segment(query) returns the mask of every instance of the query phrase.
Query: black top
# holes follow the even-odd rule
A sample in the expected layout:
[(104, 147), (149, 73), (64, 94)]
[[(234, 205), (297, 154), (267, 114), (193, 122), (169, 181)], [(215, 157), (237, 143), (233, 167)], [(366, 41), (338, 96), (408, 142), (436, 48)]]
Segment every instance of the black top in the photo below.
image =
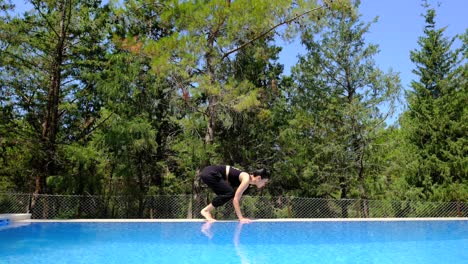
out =
[(226, 165), (217, 165), (213, 166), (210, 166), (210, 169), (218, 172), (222, 175), (223, 179), (228, 181), (232, 187), (237, 187), (240, 185), (240, 181), (239, 177), (242, 172), (242, 171), (238, 169), (231, 166), (230, 165), (229, 174), (226, 178)]
[(228, 180), (232, 187), (233, 186), (238, 187), (240, 184), (240, 175), (242, 172), (242, 171), (238, 169), (231, 166), (230, 166), (228, 178)]

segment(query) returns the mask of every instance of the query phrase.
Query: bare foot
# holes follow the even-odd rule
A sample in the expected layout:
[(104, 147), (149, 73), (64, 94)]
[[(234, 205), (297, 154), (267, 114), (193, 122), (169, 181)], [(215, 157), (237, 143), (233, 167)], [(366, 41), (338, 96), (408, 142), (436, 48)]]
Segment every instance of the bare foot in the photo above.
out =
[(201, 210), (201, 215), (208, 221), (216, 221), (212, 216), (210, 212), (205, 210)]

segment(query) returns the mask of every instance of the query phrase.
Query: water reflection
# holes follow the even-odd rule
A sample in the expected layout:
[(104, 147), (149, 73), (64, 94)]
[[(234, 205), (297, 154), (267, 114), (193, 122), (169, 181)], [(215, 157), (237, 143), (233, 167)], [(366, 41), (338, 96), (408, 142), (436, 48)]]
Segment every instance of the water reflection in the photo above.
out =
[(240, 222), (237, 225), (236, 230), (234, 234), (233, 243), (235, 247), (236, 253), (239, 257), (241, 261), (242, 264), (250, 264), (249, 259), (248, 259), (243, 246), (241, 245), (240, 240), (242, 228), (244, 224), (249, 224)]
[(208, 221), (204, 223), (201, 228), (201, 232), (211, 240), (213, 237), (213, 233), (211, 229), (211, 227), (214, 222), (215, 221)]
[[(246, 254), (247, 250), (241, 243), (241, 234), (243, 226), (248, 224), (250, 223), (245, 223), (239, 222), (236, 227), (233, 237), (233, 241), (232, 241), (236, 254), (240, 259), (240, 263), (245, 264), (250, 264), (247, 253)], [(214, 223), (213, 221), (208, 221), (203, 224), (201, 228), (201, 232), (210, 240), (212, 240), (214, 236), (214, 234), (211, 228)]]

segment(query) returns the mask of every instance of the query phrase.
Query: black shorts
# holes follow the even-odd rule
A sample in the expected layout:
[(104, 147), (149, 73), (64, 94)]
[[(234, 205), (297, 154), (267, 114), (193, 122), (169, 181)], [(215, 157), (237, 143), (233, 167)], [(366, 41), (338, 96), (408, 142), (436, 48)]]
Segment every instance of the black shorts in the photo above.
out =
[(223, 176), (222, 171), (226, 169), (226, 166), (209, 166), (204, 168), (200, 174), (201, 180), (206, 184), (215, 192), (217, 196), (212, 200), (212, 206), (217, 207), (223, 205), (234, 197), (235, 193), (234, 189)]

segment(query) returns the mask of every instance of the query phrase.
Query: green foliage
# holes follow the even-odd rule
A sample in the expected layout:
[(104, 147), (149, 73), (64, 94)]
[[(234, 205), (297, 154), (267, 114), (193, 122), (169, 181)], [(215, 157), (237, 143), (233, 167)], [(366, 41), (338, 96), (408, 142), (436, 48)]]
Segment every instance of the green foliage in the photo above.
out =
[(174, 121), (178, 114), (174, 110), (180, 103), (174, 99), (176, 90), (171, 87), (169, 81), (154, 71), (150, 59), (143, 53), (139, 53), (141, 46), (139, 42), (154, 41), (164, 38), (171, 30), (171, 25), (162, 23), (153, 18), (162, 12), (161, 6), (151, 4), (151, 1), (126, 1), (122, 7), (113, 7), (111, 17), (115, 22), (112, 28), (113, 34), (112, 38), (113, 50), (107, 55), (108, 63), (99, 79), (98, 93), (105, 107), (101, 112), (101, 118), (96, 122), (100, 125), (92, 139), (93, 144), (107, 157), (104, 167), (111, 171), (106, 171), (104, 178), (108, 194), (127, 194), (139, 196), (149, 193), (172, 193), (185, 190), (179, 179), (174, 177), (174, 172), (178, 172), (175, 164), (169, 161), (170, 149), (168, 145), (171, 133), (177, 134), (177, 126)]
[[(207, 145), (216, 143), (219, 130), (230, 127), (234, 119), (233, 115), (241, 114), (260, 107), (262, 103), (259, 99), (261, 86), (257, 84), (260, 79), (266, 80), (266, 76), (245, 76), (238, 79), (240, 67), (247, 66), (244, 70), (250, 74), (256, 71), (265, 69), (265, 64), (271, 56), (271, 48), (263, 42), (272, 36), (276, 28), (292, 17), (294, 12), (305, 13), (301, 11), (315, 8), (315, 1), (292, 7), (290, 1), (277, 0), (272, 3), (268, 1), (200, 1), (191, 2), (174, 0), (166, 6), (172, 7), (164, 10), (161, 15), (162, 23), (174, 23), (174, 32), (166, 37), (159, 40), (146, 43), (142, 50), (153, 58), (152, 69), (161, 74), (167, 74), (173, 81), (174, 85), (186, 95), (186, 101), (189, 94), (193, 96), (192, 106), (196, 112), (205, 113), (206, 123), (205, 134), (202, 138)], [(207, 159), (203, 161), (203, 165), (207, 165), (214, 156), (208, 154)], [(187, 119), (197, 118), (196, 114), (187, 113)], [(256, 62), (246, 63), (246, 54)], [(233, 66), (228, 62), (232, 59), (241, 66)], [(261, 66), (255, 69), (249, 67)]]
[(32, 10), (15, 16), (4, 16), (0, 22), (0, 29), (2, 37), (0, 55), (0, 84), (2, 88), (1, 106), (12, 106), (14, 119), (27, 124), (28, 131), (18, 138), (30, 143), (34, 153), (34, 160), (23, 167), (36, 181), (35, 192), (47, 192), (46, 180), (49, 176), (62, 174), (62, 156), (58, 155), (63, 144), (80, 140), (92, 130), (93, 121), (100, 106), (95, 93), (96, 75), (103, 63), (103, 52), (107, 47), (102, 43), (107, 23), (106, 7), (100, 7), (100, 1), (31, 1)]
[[(368, 197), (369, 188), (384, 167), (385, 161), (377, 158), (375, 154), (381, 141), (379, 132), (382, 128), (385, 116), (379, 110), (385, 105), (389, 106), (391, 111), (399, 92), (400, 87), (398, 75), (392, 72), (384, 73), (376, 67), (372, 57), (377, 53), (377, 46), (365, 43), (364, 36), (368, 31), (371, 24), (359, 22), (359, 16), (354, 13), (336, 11), (326, 20), (324, 29), (311, 27), (304, 32), (302, 39), (308, 50), (308, 54), (302, 57), (294, 70), (293, 76), (298, 84), (291, 86), (291, 110), (294, 114), (288, 127), (281, 132), (281, 148), (288, 154), (286, 158), (288, 165), (282, 170), (293, 175), (288, 177), (298, 190), (298, 195), (318, 197), (349, 198), (358, 196), (362, 198)], [(359, 2), (353, 7), (357, 9)]]
[[(278, 196), (386, 199), (397, 215), (419, 215), (421, 210), (405, 202), (395, 206), (390, 200), (468, 201), (467, 115), (468, 31), (460, 37), (461, 49), (451, 49), (456, 38), (444, 38), (444, 29), (435, 28), (435, 10), (427, 8), (425, 34), (417, 41), (421, 48), (411, 52), (418, 80), (414, 81), (407, 97), (409, 108), (400, 118), (400, 126), (385, 127), (385, 120), (392, 112), (401, 88), (398, 74), (391, 70), (384, 72), (377, 67), (373, 58), (378, 54), (378, 46), (366, 42), (365, 37), (372, 24), (362, 22), (358, 11), (359, 1), (316, 1), (256, 0), (170, 1), (147, 0), (110, 1), (105, 6), (98, 0), (29, 1), (33, 9), (23, 14), (16, 13), (10, 1), (0, 0), (0, 191), (98, 195), (105, 198), (95, 205), (99, 216), (122, 216), (124, 211), (131, 211), (131, 216), (186, 217), (185, 197), (173, 205), (164, 199), (148, 207), (145, 203), (156, 202), (146, 195), (189, 194), (200, 199), (197, 172), (207, 164), (230, 164), (248, 171), (263, 167), (273, 170), (271, 182), (260, 198), (254, 189), (242, 205), (247, 214), (275, 217), (356, 216), (379, 216), (382, 212), (366, 210), (366, 201), (355, 205), (329, 203), (319, 206), (316, 211), (301, 215), (301, 207), (313, 205), (315, 201), (292, 200), (276, 209), (266, 200)], [(289, 40), (299, 35), (308, 52), (300, 58), (291, 76), (282, 76), (283, 66), (277, 62), (281, 48), (273, 43), (278, 36)], [(129, 201), (122, 206), (107, 198), (112, 195), (126, 195)], [(81, 203), (71, 210), (58, 216), (68, 218), (81, 214)], [(236, 217), (230, 204), (217, 212), (227, 217)]]
[(444, 36), (445, 28), (437, 29), (435, 21), (435, 10), (426, 5), (427, 9), (425, 16), (426, 24), (423, 35), (418, 42), (420, 49), (411, 52), (411, 59), (416, 65), (414, 72), (419, 78), (411, 83), (412, 89), (408, 94), (409, 111), (404, 113), (401, 124), (403, 130), (407, 131), (405, 139), (413, 152), (416, 163), (413, 167), (406, 170), (407, 180), (410, 186), (422, 189), (424, 196), (430, 199), (449, 201), (460, 200), (466, 200), (468, 194), (464, 186), (468, 180), (467, 159), (468, 152), (466, 134), (467, 127), (466, 123), (467, 119), (466, 103), (468, 99), (468, 92), (466, 82), (466, 74), (462, 71), (467, 66), (461, 64), (460, 49), (454, 50), (451, 47), (456, 38), (449, 39)]

